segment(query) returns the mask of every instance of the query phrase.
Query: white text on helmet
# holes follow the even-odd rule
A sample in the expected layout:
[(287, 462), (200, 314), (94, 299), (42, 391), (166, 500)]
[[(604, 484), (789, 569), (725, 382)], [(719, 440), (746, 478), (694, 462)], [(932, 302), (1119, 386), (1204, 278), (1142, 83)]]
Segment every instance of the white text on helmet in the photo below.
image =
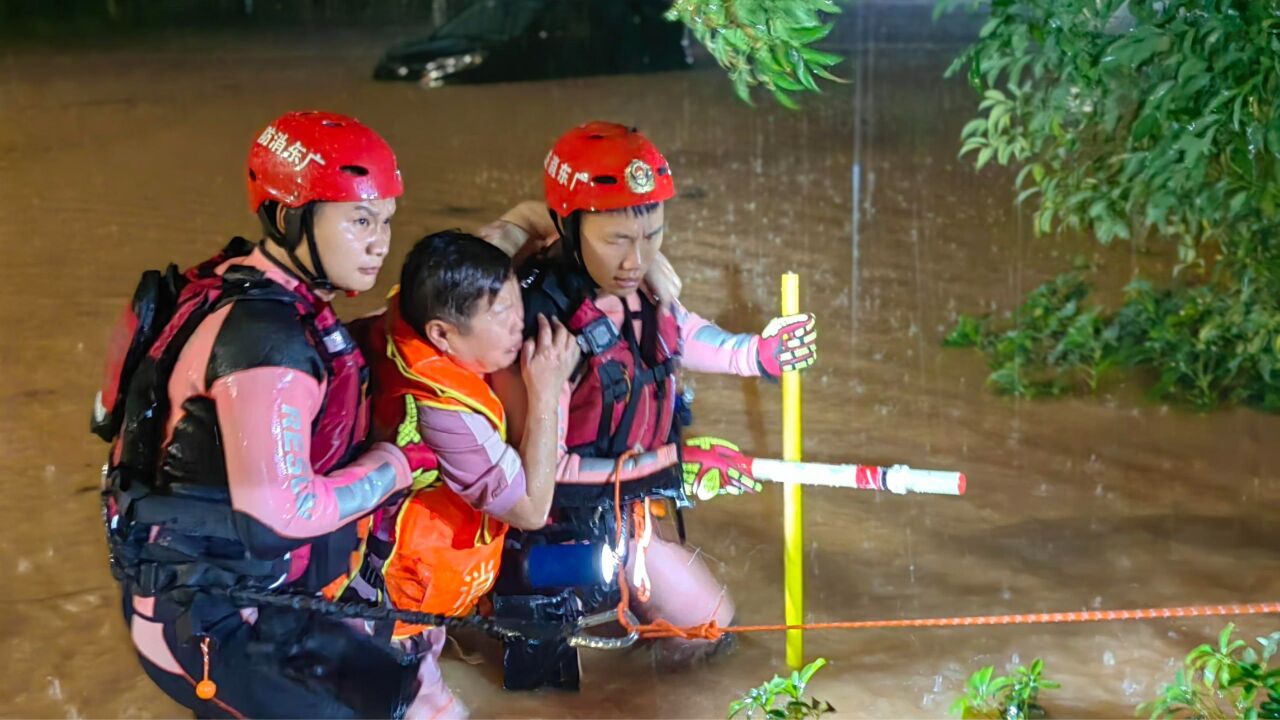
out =
[(300, 171), (313, 161), (321, 165), (327, 164), (320, 154), (311, 152), (301, 143), (296, 141), (290, 144), (288, 134), (277, 131), (273, 126), (268, 126), (258, 138), (257, 143), (292, 165), (296, 171)]
[(567, 163), (563, 163), (554, 153), (549, 153), (544, 163), (547, 174), (556, 182), (573, 190), (579, 181), (586, 182), (590, 179), (586, 172), (573, 173), (571, 166)]

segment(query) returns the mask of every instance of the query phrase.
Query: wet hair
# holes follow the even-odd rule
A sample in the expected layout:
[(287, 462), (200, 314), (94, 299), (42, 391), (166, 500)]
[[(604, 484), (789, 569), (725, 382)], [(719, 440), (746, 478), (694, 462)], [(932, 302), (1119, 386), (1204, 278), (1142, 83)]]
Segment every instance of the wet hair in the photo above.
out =
[(604, 211), (606, 214), (611, 213), (619, 214), (624, 213), (628, 213), (633, 217), (638, 217), (650, 215), (658, 209), (662, 205), (662, 201), (658, 201), (610, 211)]
[(465, 332), (469, 330), (468, 323), (482, 299), (492, 302), (502, 289), (507, 280), (514, 276), (511, 260), (501, 249), (477, 237), (454, 229), (427, 235), (413, 247), (406, 258), (401, 273), (399, 298), (399, 311), (406, 322), (421, 335), (430, 320), (440, 320), (453, 324)]

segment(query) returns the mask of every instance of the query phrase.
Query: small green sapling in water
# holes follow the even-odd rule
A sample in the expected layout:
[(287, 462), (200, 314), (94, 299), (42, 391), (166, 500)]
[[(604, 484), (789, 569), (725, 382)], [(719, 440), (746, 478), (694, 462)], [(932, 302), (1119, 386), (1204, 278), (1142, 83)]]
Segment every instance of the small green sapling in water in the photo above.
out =
[(1256, 639), (1261, 649), (1260, 653), (1242, 640), (1233, 639), (1235, 624), (1228, 624), (1219, 635), (1217, 646), (1203, 644), (1188, 653), (1174, 683), (1165, 685), (1159, 697), (1138, 707), (1138, 715), (1154, 718), (1190, 717), (1211, 720), (1230, 718), (1259, 719), (1280, 719), (1280, 667), (1269, 667), (1269, 663), (1280, 648), (1280, 631)]
[(1029, 667), (1016, 666), (1009, 676), (994, 676), (994, 666), (986, 666), (973, 673), (966, 683), (964, 695), (957, 699), (950, 709), (952, 714), (962, 718), (983, 718), (1011, 720), (1022, 720), (1045, 717), (1045, 711), (1038, 703), (1039, 691), (1058, 689), (1060, 684), (1043, 678), (1043, 661), (1037, 657)]
[(728, 718), (732, 719), (744, 713), (746, 718), (756, 718), (759, 711), (760, 717), (772, 720), (805, 720), (836, 712), (832, 704), (816, 699), (803, 697), (806, 687), (813, 675), (826, 664), (826, 659), (819, 658), (802, 669), (784, 677), (778, 676), (749, 691), (741, 698), (730, 705)]

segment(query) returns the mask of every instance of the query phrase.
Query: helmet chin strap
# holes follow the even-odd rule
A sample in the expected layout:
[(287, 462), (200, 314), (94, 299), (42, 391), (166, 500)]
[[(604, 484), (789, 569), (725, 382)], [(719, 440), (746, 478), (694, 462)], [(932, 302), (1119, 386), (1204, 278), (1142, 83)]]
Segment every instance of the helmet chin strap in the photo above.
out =
[[(314, 223), (315, 203), (309, 203), (299, 208), (285, 208), (283, 233), (276, 223), (270, 208), (265, 203), (259, 210), (259, 214), (270, 237), (286, 251), (297, 272), (312, 290), (333, 291), (337, 289), (329, 279), (323, 265), (315, 238)], [(303, 262), (297, 252), (304, 238), (310, 258), (312, 270)]]
[[(586, 273), (586, 266), (582, 251), (582, 239), (581, 235), (582, 217), (582, 211), (575, 211), (566, 218), (561, 218), (555, 211), (550, 211), (553, 223), (560, 235), (563, 242), (565, 242), (569, 257), (582, 270)], [(592, 284), (596, 284), (592, 278)]]
[[(285, 214), (286, 237), (289, 242), (286, 248), (291, 259), (303, 274), (305, 279), (314, 290), (329, 291), (335, 290), (325, 271), (315, 239), (314, 222), (315, 203), (309, 203), (301, 208), (287, 210)], [(305, 239), (313, 270), (309, 272), (296, 253), (303, 237)]]

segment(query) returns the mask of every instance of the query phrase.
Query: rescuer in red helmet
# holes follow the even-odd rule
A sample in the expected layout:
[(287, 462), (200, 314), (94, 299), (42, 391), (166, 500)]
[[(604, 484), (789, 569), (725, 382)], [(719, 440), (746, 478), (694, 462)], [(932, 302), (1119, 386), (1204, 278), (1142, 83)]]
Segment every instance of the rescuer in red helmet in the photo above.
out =
[[(494, 604), (499, 618), (567, 623), (617, 604), (619, 589), (609, 566), (623, 562), (633, 607), (643, 620), (665, 619), (680, 627), (732, 621), (735, 605), (698, 554), (654, 531), (654, 507), (686, 507), (690, 500), (754, 491), (759, 485), (750, 475), (749, 462), (732, 444), (712, 437), (682, 441), (676, 369), (771, 378), (810, 366), (816, 358), (816, 326), (811, 313), (772, 319), (761, 334), (730, 334), (673, 301), (662, 307), (649, 284), (665, 232), (665, 202), (676, 196), (671, 168), (656, 147), (633, 127), (595, 121), (569, 131), (557, 141), (544, 162), (545, 199), (560, 236), (558, 247), (528, 264), (522, 272), (526, 335), (534, 333), (539, 316), (557, 319), (578, 336), (584, 359), (561, 399), (561, 456), (550, 520), (544, 530), (507, 534), (510, 553), (548, 559), (561, 546), (563, 558), (597, 558), (597, 553), (567, 552), (586, 544), (603, 545), (602, 573), (517, 573), (522, 564), (503, 561)], [(576, 688), (579, 681), (577, 651), (561, 641), (519, 640), (506, 642), (504, 682), (508, 688), (525, 689), (546, 685)], [(510, 419), (522, 419), (524, 393), (518, 373), (508, 371), (492, 377)], [(672, 640), (662, 647), (667, 660), (694, 659), (715, 649), (708, 641)], [(581, 577), (574, 587), (536, 587), (530, 578), (536, 576)], [(616, 542), (614, 469), (620, 467), (618, 493), (625, 541)], [(512, 423), (511, 436), (518, 439), (524, 429)], [(624, 452), (634, 455), (619, 467)]]
[(283, 114), (254, 137), (246, 171), (251, 209), (261, 220), (266, 238), (256, 245), (237, 238), (220, 254), (189, 270), (145, 273), (109, 350), (106, 381), (95, 409), (93, 430), (113, 444), (103, 493), (113, 573), (120, 582), (132, 639), (146, 672), (163, 691), (202, 717), (389, 717), (403, 714), (420, 690), (418, 664), (363, 628), (307, 610), (263, 604), (244, 608), (243, 592), (313, 596), (345, 571), (358, 542), (357, 523), (394, 493), (410, 486), (414, 475), (436, 468), (434, 455), (422, 444), (367, 443), (366, 368), (363, 356), (329, 304), (335, 293), (372, 289), (390, 246), (390, 222), (404, 188), (393, 151), (377, 133), (353, 118), (320, 111)]

